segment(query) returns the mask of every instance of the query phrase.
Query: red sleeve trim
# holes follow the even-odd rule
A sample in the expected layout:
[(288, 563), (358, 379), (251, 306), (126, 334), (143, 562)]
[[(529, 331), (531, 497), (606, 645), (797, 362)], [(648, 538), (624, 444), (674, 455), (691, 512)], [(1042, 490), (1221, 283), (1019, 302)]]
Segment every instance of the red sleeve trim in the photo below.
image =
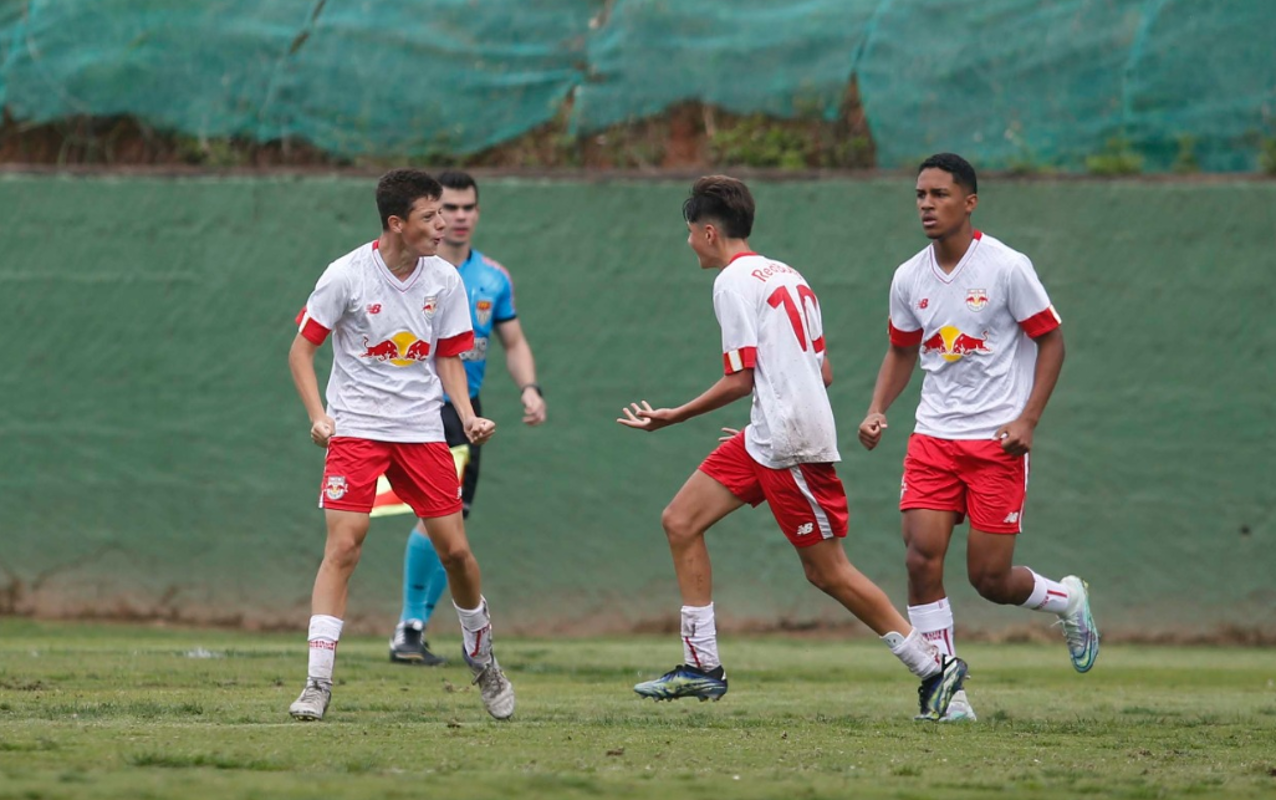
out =
[(472, 349), (474, 345), (474, 336), (471, 330), (455, 336), (439, 340), (436, 351), (436, 356), (445, 357), (457, 356)]
[(912, 347), (920, 345), (923, 337), (923, 329), (919, 329), (912, 331), (904, 331), (895, 327), (892, 322), (888, 320), (888, 331), (891, 344), (900, 347)]
[(746, 347), (724, 353), (723, 357), (725, 374), (730, 375), (747, 368), (752, 369), (756, 364), (757, 347)]
[(826, 345), (825, 345), (825, 336), (821, 336), (812, 342), (815, 354), (824, 352)]
[(298, 329), (301, 336), (317, 346), (322, 345), (331, 332), (331, 330), (323, 326), (305, 314), (303, 309), (303, 321)]
[(1020, 322), (1021, 329), (1030, 337), (1035, 339), (1059, 327), (1062, 321), (1052, 305), (1044, 310)]
[(295, 324), (299, 327), (303, 324), (307, 311), (307, 307), (303, 306), (300, 310), (296, 316), (295, 320)]

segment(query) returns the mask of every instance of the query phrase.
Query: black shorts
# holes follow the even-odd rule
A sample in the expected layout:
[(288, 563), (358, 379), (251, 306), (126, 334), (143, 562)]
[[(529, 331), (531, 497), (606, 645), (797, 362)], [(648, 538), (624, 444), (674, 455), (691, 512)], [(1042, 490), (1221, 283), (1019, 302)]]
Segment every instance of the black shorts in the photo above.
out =
[[(479, 477), (481, 446), (470, 444), (458, 414), (451, 402), (445, 402), (441, 411), (446, 443), (450, 447), (465, 446), (469, 448), (469, 459), (462, 477), (462, 509), (463, 517), (468, 517), (476, 490)], [(476, 396), (469, 398), (475, 415), (482, 416), (480, 398)]]

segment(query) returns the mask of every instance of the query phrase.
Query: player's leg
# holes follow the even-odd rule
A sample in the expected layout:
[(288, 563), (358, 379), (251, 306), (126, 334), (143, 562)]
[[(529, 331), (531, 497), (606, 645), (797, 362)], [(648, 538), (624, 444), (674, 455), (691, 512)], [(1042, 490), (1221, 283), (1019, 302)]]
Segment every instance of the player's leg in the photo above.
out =
[(1099, 635), (1091, 612), (1087, 584), (1076, 576), (1068, 576), (1059, 581), (1046, 578), (1028, 567), (1013, 565), (1015, 539), (1020, 531), (1028, 478), (1029, 456), (1016, 457), (1006, 454), (996, 442), (966, 442), (971, 530), (968, 545), (968, 572), (971, 583), (983, 597), (999, 604), (1014, 605), (1056, 615), (1062, 627), (1074, 668), (1079, 672), (1086, 672), (1093, 666), (1099, 650)]
[(878, 634), (905, 666), (922, 681), (920, 696), (922, 716), (934, 720), (945, 712), (954, 693), (959, 690), (966, 673), (966, 665), (958, 659), (946, 659), (914, 629), (895, 608), (882, 590), (850, 563), (840, 541), (847, 535), (849, 514), (844, 489), (832, 464), (801, 464), (787, 469), (769, 469), (759, 466), (759, 478), (764, 494), (780, 528), (796, 549), (809, 582), (841, 604)]
[(704, 534), (715, 523), (748, 502), (761, 503), (762, 496), (743, 445), (743, 433), (716, 449), (686, 482), (662, 513), (662, 524), (668, 541), (682, 600), (680, 614), (684, 662), (659, 678), (636, 685), (633, 690), (644, 697), (670, 700), (682, 697), (717, 700), (726, 693), (728, 685), (718, 652), (712, 590), (712, 571)]
[(484, 704), (490, 714), (497, 719), (506, 719), (513, 715), (515, 701), (513, 687), (500, 669), (492, 648), (492, 627), (487, 603), (482, 594), (480, 568), (466, 537), (459, 495), (459, 483), (451, 453), (445, 444), (439, 443), (398, 445), (395, 451), (395, 459), (387, 473), (397, 492), (418, 514), (445, 570), (463, 635), (463, 653), (479, 687)]
[(370, 512), (375, 496), (377, 478), (382, 474), (389, 453), (383, 443), (341, 437), (333, 439), (328, 448), (320, 503), (324, 507), (327, 533), (324, 555), (316, 576), (312, 592), (312, 614), (309, 626), (309, 658), (307, 684), (300, 697), (290, 708), (290, 715), (299, 720), (321, 720), (330, 701), (335, 653), (342, 629), (348, 594), (348, 583), (358, 563), (370, 522)]
[[(399, 663), (433, 666), (445, 664), (447, 660), (431, 652), (424, 632), (447, 585), (447, 574), (422, 524), (417, 520), (408, 536), (404, 561), (403, 602), (400, 619), (390, 640), (390, 660)], [(454, 406), (450, 402), (443, 405), (441, 414), (446, 442), (451, 450), (458, 474), (462, 476), (463, 516), (467, 517), (477, 479), (477, 462), (471, 458), (479, 449), (471, 447)], [(475, 412), (480, 413), (476, 405)]]
[[(901, 488), (901, 528), (906, 550), (906, 566), (909, 578), (908, 616), (911, 624), (943, 654), (956, 657), (954, 618), (943, 580), (944, 564), (954, 528), (963, 518), (966, 504), (965, 489), (958, 473), (954, 443), (923, 435), (910, 436)], [(964, 689), (956, 692), (943, 721), (974, 720), (975, 714)]]

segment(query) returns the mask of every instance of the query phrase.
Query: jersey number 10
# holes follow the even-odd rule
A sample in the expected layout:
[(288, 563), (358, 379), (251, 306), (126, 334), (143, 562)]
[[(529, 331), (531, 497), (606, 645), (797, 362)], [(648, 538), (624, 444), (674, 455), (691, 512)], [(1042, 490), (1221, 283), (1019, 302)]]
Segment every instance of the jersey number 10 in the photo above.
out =
[(792, 325), (794, 333), (803, 351), (808, 351), (808, 333), (813, 349), (817, 354), (825, 350), (824, 336), (815, 338), (807, 321), (807, 300), (818, 312), (819, 304), (815, 293), (805, 284), (797, 286), (798, 299), (796, 303), (787, 286), (780, 286), (769, 296), (768, 302), (771, 307), (778, 308), (783, 305)]

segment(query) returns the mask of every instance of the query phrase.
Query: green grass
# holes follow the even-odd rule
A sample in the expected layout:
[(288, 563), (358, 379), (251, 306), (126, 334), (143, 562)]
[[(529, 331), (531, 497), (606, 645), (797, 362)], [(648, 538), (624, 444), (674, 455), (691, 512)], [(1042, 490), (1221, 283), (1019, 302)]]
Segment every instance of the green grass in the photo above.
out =
[[(0, 619), (0, 799), (227, 797), (260, 798), (717, 798), (1237, 798), (1276, 797), (1276, 653), (1259, 649), (1106, 646), (1094, 672), (1079, 677), (1068, 666), (1063, 644), (969, 645), (962, 653), (973, 666), (969, 692), (981, 720), (970, 726), (913, 723), (915, 685), (879, 643), (725, 637), (732, 689), (722, 703), (650, 703), (631, 694), (630, 684), (669, 668), (681, 654), (672, 637), (553, 641), (498, 639), (498, 651), (519, 693), (516, 720), (505, 724), (488, 720), (463, 668), (421, 669), (388, 664), (383, 639), (349, 638), (340, 645), (333, 705), (324, 723), (293, 723), (285, 711), (301, 688), (306, 657), (301, 633), (289, 636), (106, 625), (64, 625)], [(456, 650), (456, 639), (441, 638), (443, 652)]]

